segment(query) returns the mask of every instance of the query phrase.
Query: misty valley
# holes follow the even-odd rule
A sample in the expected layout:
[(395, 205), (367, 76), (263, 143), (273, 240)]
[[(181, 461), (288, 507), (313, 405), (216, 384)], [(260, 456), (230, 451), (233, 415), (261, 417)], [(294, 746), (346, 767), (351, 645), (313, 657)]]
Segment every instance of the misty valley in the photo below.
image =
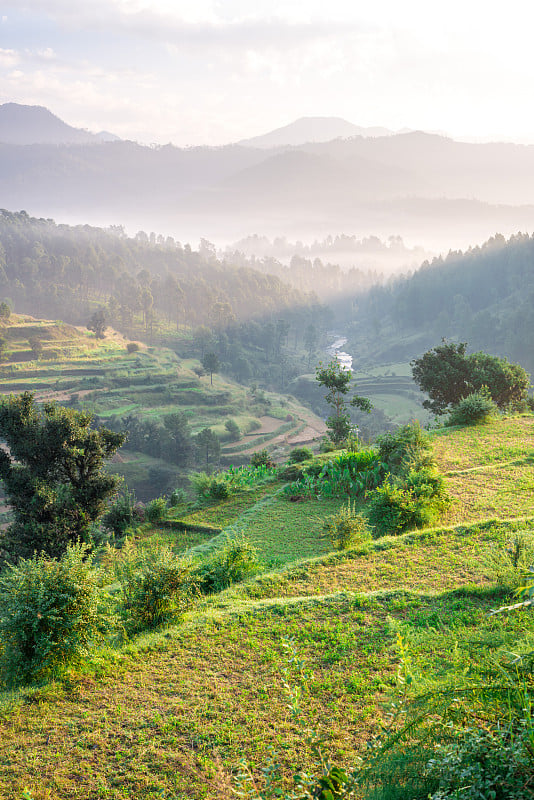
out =
[(534, 569), (534, 248), (534, 145), (458, 142), (441, 134), (359, 127), (338, 118), (306, 118), (261, 136), (218, 147), (148, 146), (71, 127), (40, 106), (0, 105), (0, 486), (0, 796), (8, 799), (247, 800), (527, 800), (534, 797), (533, 639)]

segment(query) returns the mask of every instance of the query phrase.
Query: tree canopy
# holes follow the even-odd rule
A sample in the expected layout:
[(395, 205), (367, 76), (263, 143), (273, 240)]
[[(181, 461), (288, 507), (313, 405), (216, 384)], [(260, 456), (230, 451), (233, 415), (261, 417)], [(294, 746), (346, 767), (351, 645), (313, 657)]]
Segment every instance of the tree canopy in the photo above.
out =
[(506, 359), (480, 352), (466, 355), (467, 343), (461, 342), (457, 344), (442, 339), (442, 343), (411, 362), (413, 377), (421, 389), (429, 395), (429, 399), (424, 401), (423, 405), (437, 415), (443, 414), (465, 397), (486, 387), (488, 393), (499, 408), (503, 410), (506, 406), (524, 401), (530, 384), (530, 375), (518, 364), (509, 363)]
[(52, 556), (62, 555), (69, 543), (88, 539), (91, 524), (103, 513), (107, 499), (115, 493), (120, 479), (106, 472), (103, 465), (125, 441), (125, 435), (105, 429), (91, 429), (92, 415), (49, 403), (39, 410), (31, 393), (8, 397), (0, 403), (0, 437), (8, 447), (0, 450), (0, 475), (16, 519), (6, 533), (4, 541), (5, 557), (11, 560), (32, 556), (34, 551), (42, 551)]

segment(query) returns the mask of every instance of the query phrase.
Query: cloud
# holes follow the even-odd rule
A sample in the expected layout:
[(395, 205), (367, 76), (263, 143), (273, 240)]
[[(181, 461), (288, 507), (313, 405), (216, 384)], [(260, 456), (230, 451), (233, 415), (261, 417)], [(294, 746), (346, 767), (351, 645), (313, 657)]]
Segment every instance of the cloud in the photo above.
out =
[(338, 21), (285, 19), (280, 15), (254, 16), (225, 19), (212, 13), (204, 13), (205, 19), (192, 20), (185, 15), (179, 15), (175, 12), (156, 10), (114, 0), (95, 0), (90, 4), (79, 5), (66, 0), (25, 0), (16, 3), (11, 0), (6, 0), (4, 5), (32, 15), (44, 16), (69, 29), (83, 31), (135, 37), (178, 45), (182, 47), (273, 47), (282, 49), (302, 43), (342, 35), (355, 28), (355, 24), (346, 20)]

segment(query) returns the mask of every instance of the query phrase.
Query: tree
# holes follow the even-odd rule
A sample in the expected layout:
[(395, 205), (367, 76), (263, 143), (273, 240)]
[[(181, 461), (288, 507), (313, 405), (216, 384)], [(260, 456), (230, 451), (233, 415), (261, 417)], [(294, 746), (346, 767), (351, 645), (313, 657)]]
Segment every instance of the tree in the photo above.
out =
[(212, 377), (214, 372), (218, 372), (220, 368), (220, 364), (219, 359), (216, 353), (212, 352), (207, 352), (204, 356), (202, 360), (202, 364), (205, 370), (210, 373), (210, 382), (212, 386), (212, 382), (213, 384)]
[(210, 455), (217, 459), (220, 455), (220, 442), (216, 434), (209, 428), (204, 428), (196, 437), (196, 443), (202, 453), (205, 453), (206, 463), (206, 468), (209, 469), (209, 461)]
[(43, 345), (41, 339), (37, 336), (34, 335), (29, 337), (28, 342), (30, 346), (33, 355), (36, 360), (40, 358), (43, 352)]
[(101, 308), (96, 311), (92, 315), (88, 324), (87, 325), (87, 329), (94, 332), (97, 338), (102, 339), (104, 338), (104, 334), (107, 327), (106, 319), (104, 310)]
[(19, 396), (12, 396), (0, 402), (0, 435), (10, 450), (0, 450), (0, 475), (16, 519), (6, 533), (4, 541), (8, 559), (13, 561), (30, 556), (36, 551), (55, 557), (64, 553), (68, 545), (79, 540), (88, 540), (90, 527), (102, 514), (107, 500), (115, 494), (119, 483), (119, 477), (106, 473), (103, 462), (111, 457), (126, 439), (125, 435), (104, 428), (97, 430), (91, 428), (92, 415), (47, 402), (40, 412), (35, 403), (33, 394), (26, 392)]
[[(326, 367), (321, 361), (316, 369), (316, 379), (319, 384), (326, 387), (329, 391), (325, 397), (326, 401), (333, 409), (333, 414), (327, 419), (326, 423), (329, 430), (328, 436), (336, 446), (341, 446), (354, 432), (345, 398), (349, 391), (352, 377), (352, 371), (343, 369), (338, 359), (334, 358)], [(350, 400), (351, 405), (369, 413), (372, 409), (372, 405), (368, 398), (356, 395)]]
[(509, 363), (506, 359), (480, 352), (466, 355), (467, 342), (456, 344), (443, 339), (441, 344), (411, 362), (413, 378), (421, 389), (429, 395), (429, 399), (424, 401), (422, 405), (438, 415), (444, 414), (461, 400), (471, 394), (486, 389), (497, 406), (502, 409), (510, 404), (522, 402), (526, 397), (530, 382), (530, 376), (520, 365)]

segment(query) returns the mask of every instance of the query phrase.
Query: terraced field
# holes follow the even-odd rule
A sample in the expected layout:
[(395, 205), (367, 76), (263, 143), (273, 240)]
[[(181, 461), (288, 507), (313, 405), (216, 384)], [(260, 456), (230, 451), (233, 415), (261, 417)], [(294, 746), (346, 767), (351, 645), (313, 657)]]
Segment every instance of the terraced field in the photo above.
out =
[[(291, 504), (276, 494), (277, 486), (271, 485), (182, 517), (194, 524), (244, 527), (266, 559), (280, 558), (280, 566), (192, 606), (181, 624), (141, 637), (120, 650), (101, 650), (60, 683), (25, 691), (17, 698), (6, 698), (0, 718), (0, 796), (19, 799), (25, 786), (33, 800), (93, 799), (232, 798), (239, 759), (246, 757), (261, 789), (261, 772), (273, 747), (288, 784), (296, 765), (311, 767), (311, 757), (301, 727), (311, 727), (325, 737), (328, 754), (337, 762), (349, 766), (365, 753), (369, 739), (378, 733), (407, 669), (413, 682), (432, 676), (437, 680), (479, 680), (491, 662), (506, 663), (509, 653), (532, 650), (534, 615), (529, 611), (489, 617), (488, 611), (506, 602), (508, 596), (497, 580), (496, 568), (513, 531), (534, 531), (527, 485), (532, 478), (533, 416), (503, 419), (487, 427), (439, 432), (435, 440), (436, 452), (454, 498), (450, 519), (439, 527), (375, 540), (364, 548), (329, 554), (317, 528), (336, 502)], [(480, 478), (475, 496), (464, 488), (464, 475)], [(293, 715), (295, 687), (300, 687), (301, 717)], [(177, 540), (177, 548), (190, 546)]]
[[(253, 452), (267, 447), (275, 458), (281, 458), (293, 447), (302, 442), (309, 444), (320, 438), (325, 429), (324, 423), (295, 400), (264, 391), (255, 396), (243, 386), (220, 375), (198, 377), (199, 360), (179, 358), (173, 350), (136, 344), (138, 349), (132, 353), (127, 350), (128, 341), (113, 330), (107, 330), (104, 339), (97, 339), (93, 333), (63, 323), (37, 319), (21, 315), (12, 315), (8, 320), (0, 320), (0, 333), (6, 341), (5, 360), (0, 363), (0, 393), (34, 392), (38, 401), (54, 401), (94, 413), (105, 425), (131, 414), (143, 420), (161, 422), (166, 415), (178, 411), (186, 415), (193, 435), (207, 427), (214, 431), (223, 444), (222, 464), (246, 463)], [(144, 500), (163, 492), (165, 487), (179, 481), (179, 469), (170, 463), (143, 453), (130, 452), (127, 445), (115, 459), (111, 469), (124, 476), (128, 485)], [(240, 439), (232, 442), (224, 424), (232, 418), (241, 430)], [(30, 338), (41, 342), (42, 351), (37, 358), (30, 345)]]

